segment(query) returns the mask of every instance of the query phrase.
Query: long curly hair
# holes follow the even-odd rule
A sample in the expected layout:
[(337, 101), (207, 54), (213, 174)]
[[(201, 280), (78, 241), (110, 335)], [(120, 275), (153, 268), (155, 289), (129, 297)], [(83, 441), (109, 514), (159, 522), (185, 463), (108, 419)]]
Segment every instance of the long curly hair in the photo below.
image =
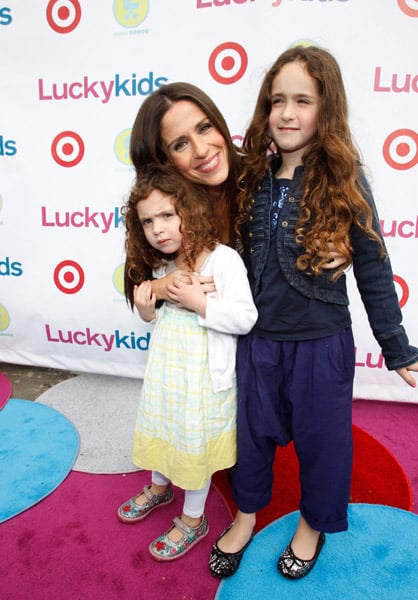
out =
[(152, 270), (156, 269), (169, 259), (173, 259), (177, 255), (168, 255), (152, 247), (146, 239), (142, 225), (139, 220), (137, 210), (138, 203), (147, 198), (153, 190), (158, 190), (172, 200), (176, 212), (181, 218), (182, 247), (180, 251), (189, 269), (194, 270), (196, 260), (203, 250), (213, 250), (219, 241), (219, 237), (215, 225), (213, 217), (213, 206), (202, 186), (197, 185), (187, 180), (171, 167), (150, 166), (138, 173), (134, 184), (127, 200), (121, 209), (125, 226), (125, 249), (124, 292), (127, 301), (132, 309), (134, 305), (133, 296), (135, 286), (148, 279)]
[(372, 227), (372, 212), (365, 198), (366, 192), (359, 181), (360, 155), (353, 142), (348, 122), (348, 104), (340, 68), (334, 57), (327, 51), (318, 47), (297, 45), (282, 53), (266, 74), (261, 86), (253, 116), (243, 141), (245, 156), (244, 167), (241, 178), (241, 191), (238, 197), (238, 215), (235, 225), (238, 236), (243, 224), (250, 218), (253, 194), (268, 172), (272, 158), (280, 154), (280, 149), (276, 148), (269, 134), (269, 117), (272, 104), (271, 93), (273, 81), (284, 65), (297, 61), (303, 65), (309, 75), (317, 82), (319, 93), (319, 110), (316, 136), (302, 158), (304, 167), (303, 190), (296, 229), (296, 239), (304, 251), (297, 259), (297, 268), (311, 274), (321, 275), (324, 265), (329, 259), (328, 241), (332, 240), (336, 248), (346, 259), (346, 263), (334, 273), (334, 278), (338, 278), (351, 262), (353, 250), (350, 237), (350, 229), (354, 225), (379, 244), (384, 255), (384, 248), (379, 236)]

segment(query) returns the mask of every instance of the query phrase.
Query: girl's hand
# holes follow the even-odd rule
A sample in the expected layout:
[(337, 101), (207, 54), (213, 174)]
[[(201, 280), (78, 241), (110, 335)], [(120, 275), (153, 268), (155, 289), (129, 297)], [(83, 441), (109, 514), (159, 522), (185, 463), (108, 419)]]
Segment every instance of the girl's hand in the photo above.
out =
[(216, 292), (216, 287), (214, 283), (213, 277), (211, 276), (198, 275), (197, 277), (200, 283), (202, 291), (205, 293), (211, 293)]
[(396, 370), (397, 372), (408, 385), (415, 388), (416, 386), (416, 382), (415, 378), (410, 375), (409, 372), (410, 371), (418, 372), (418, 361), (406, 367), (402, 368)]
[(189, 273), (189, 284), (179, 279), (175, 279), (172, 285), (167, 286), (169, 299), (178, 306), (186, 308), (198, 314), (204, 318), (206, 315), (206, 304), (207, 302), (206, 293), (202, 288), (209, 283), (204, 281), (202, 284), (197, 274)]
[(134, 303), (142, 319), (149, 322), (155, 319), (156, 313), (155, 309), (156, 301), (156, 294), (152, 292), (152, 286), (150, 281), (144, 281), (138, 286), (134, 285)]

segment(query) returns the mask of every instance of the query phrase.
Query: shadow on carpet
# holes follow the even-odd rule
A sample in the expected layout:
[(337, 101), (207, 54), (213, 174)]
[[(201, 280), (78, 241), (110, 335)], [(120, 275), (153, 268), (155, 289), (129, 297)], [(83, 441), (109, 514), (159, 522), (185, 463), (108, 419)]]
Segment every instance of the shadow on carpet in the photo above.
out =
[[(357, 426), (353, 424), (353, 465), (350, 502), (361, 503), (385, 504), (407, 510), (412, 510), (412, 492), (409, 480), (402, 467), (396, 459), (381, 443), (368, 433)], [(299, 508), (300, 491), (298, 462), (293, 443), (285, 447), (278, 447), (273, 468), (274, 472), (274, 479), (272, 500), (269, 505), (257, 513), (257, 522), (255, 530), (258, 531), (276, 519)], [(231, 488), (228, 478), (227, 471), (221, 471), (213, 475), (212, 482), (225, 497), (234, 515), (236, 511), (236, 506), (231, 496)]]
[(148, 544), (170, 526), (173, 516), (181, 513), (184, 496), (182, 491), (175, 487), (175, 502), (155, 511), (141, 523), (127, 525), (119, 522), (116, 512), (119, 505), (139, 491), (149, 482), (150, 474), (145, 471), (123, 475), (108, 475), (88, 474), (72, 471), (59, 488), (37, 505), (1, 526), (0, 563), (0, 600), (17, 600), (57, 598), (61, 600), (148, 600), (152, 598), (170, 598), (174, 600), (213, 600), (220, 582), (209, 573), (208, 560), (211, 546), (223, 530), (231, 521), (231, 514), (224, 500), (215, 489), (211, 488), (206, 505), (206, 514), (210, 528), (208, 535), (189, 553), (179, 560), (171, 563), (157, 563), (148, 554)]
[(15, 516), (37, 503), (51, 493), (67, 476), (77, 456), (79, 445), (78, 433), (71, 422), (59, 412), (46, 406), (29, 401), (11, 398), (0, 414), (0, 523)]
[(308, 576), (298, 581), (288, 580), (281, 576), (276, 567), (277, 559), (292, 537), (299, 517), (299, 512), (294, 512), (274, 522), (257, 534), (243, 557), (240, 568), (234, 576), (222, 582), (214, 600), (264, 600), (268, 598), (282, 598), (288, 600), (334, 600), (339, 599), (362, 600), (368, 599), (391, 600), (416, 600), (418, 587), (417, 557), (418, 553), (418, 516), (409, 512), (386, 506), (363, 504), (356, 504), (349, 507), (349, 531), (341, 533), (327, 535), (325, 544), (314, 568)]

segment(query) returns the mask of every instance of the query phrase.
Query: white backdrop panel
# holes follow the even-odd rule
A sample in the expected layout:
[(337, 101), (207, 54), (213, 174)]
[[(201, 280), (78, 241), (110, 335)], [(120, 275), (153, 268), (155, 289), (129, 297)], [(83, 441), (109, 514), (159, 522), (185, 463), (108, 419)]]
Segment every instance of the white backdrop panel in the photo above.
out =
[[(142, 377), (151, 329), (143, 326), (127, 307), (122, 293), (123, 235), (119, 212), (134, 177), (128, 158), (129, 134), (137, 111), (145, 97), (164, 82), (191, 81), (206, 91), (217, 103), (237, 141), (246, 129), (264, 72), (284, 49), (298, 41), (310, 41), (330, 49), (341, 65), (349, 98), (351, 127), (368, 169), (393, 265), (398, 293), (411, 343), (418, 344), (418, 326), (414, 312), (418, 294), (415, 266), (418, 239), (417, 184), (418, 142), (416, 108), (418, 85), (416, 62), (418, 47), (418, 2), (414, 0), (194, 0), (107, 1), (91, 0), (36, 0), (30, 3), (8, 1), (0, 11), (0, 361), (133, 377)], [(363, 398), (418, 402), (417, 391), (407, 388), (397, 375), (386, 370), (350, 273), (349, 276), (357, 354), (355, 396)]]

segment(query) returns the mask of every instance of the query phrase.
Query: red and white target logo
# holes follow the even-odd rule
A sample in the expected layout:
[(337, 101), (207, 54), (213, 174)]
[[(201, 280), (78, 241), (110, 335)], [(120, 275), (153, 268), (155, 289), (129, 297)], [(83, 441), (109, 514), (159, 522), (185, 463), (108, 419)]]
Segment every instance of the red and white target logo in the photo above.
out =
[(219, 83), (228, 85), (237, 82), (244, 74), (248, 65), (248, 57), (244, 48), (236, 42), (225, 42), (214, 49), (209, 58), (209, 71), (212, 77)]
[(407, 16), (414, 17), (418, 17), (418, 1), (416, 0), (397, 0), (399, 6), (402, 12), (404, 12)]
[(406, 304), (409, 298), (409, 289), (408, 285), (404, 279), (399, 276), (396, 275), (395, 274), (393, 278), (396, 285), (397, 284), (400, 288), (401, 294), (398, 293), (399, 301), (400, 308), (403, 308)]
[(77, 262), (70, 260), (64, 260), (55, 267), (54, 274), (54, 283), (60, 291), (66, 294), (74, 294), (79, 292), (84, 285), (85, 277), (83, 269)]
[(84, 143), (81, 137), (76, 133), (72, 131), (64, 131), (57, 135), (52, 142), (51, 150), (53, 158), (60, 166), (67, 167), (72, 167), (80, 163), (84, 155)]
[(390, 134), (386, 139), (383, 146), (383, 155), (385, 160), (392, 168), (400, 170), (406, 170), (411, 168), (418, 164), (418, 134), (414, 131), (410, 129), (398, 129)]
[(81, 8), (78, 0), (50, 0), (46, 9), (46, 15), (48, 23), (53, 30), (61, 34), (65, 34), (74, 30), (79, 24), (81, 17)]

